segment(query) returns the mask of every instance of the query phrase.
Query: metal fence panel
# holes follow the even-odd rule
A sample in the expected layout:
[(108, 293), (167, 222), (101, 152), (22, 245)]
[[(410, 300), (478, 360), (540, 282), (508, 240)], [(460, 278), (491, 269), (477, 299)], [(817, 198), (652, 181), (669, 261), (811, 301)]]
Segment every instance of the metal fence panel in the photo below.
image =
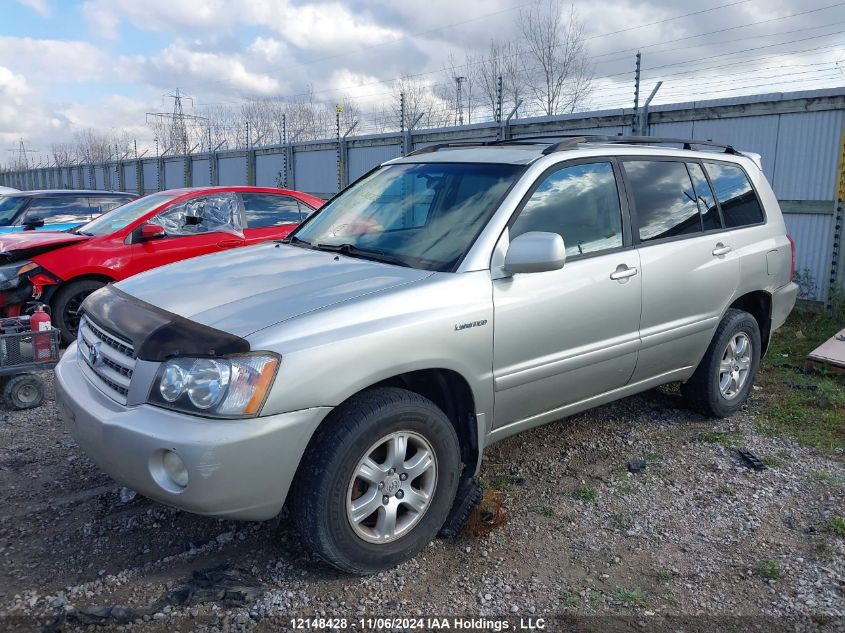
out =
[(299, 151), (294, 154), (295, 170), (294, 168), (295, 182), (293, 188), (301, 191), (324, 196), (332, 195), (338, 191), (337, 174), (337, 156), (334, 150), (318, 150), (316, 151)]
[(242, 155), (237, 156), (228, 156), (220, 157), (218, 161), (219, 169), (219, 185), (242, 185), (246, 184), (246, 157)]
[(362, 147), (350, 147), (348, 151), (348, 174), (350, 183), (356, 180), (373, 168), (378, 165), (401, 155), (401, 145), (377, 145)]
[(149, 193), (160, 189), (158, 169), (158, 161), (154, 159), (142, 161), (143, 177), (144, 193)]
[(775, 191), (780, 200), (834, 200), (839, 146), (845, 126), (845, 111), (824, 111), (780, 115), (780, 120), (777, 132), (777, 152), (773, 179)]
[(93, 188), (100, 190), (105, 189), (105, 181), (104, 170), (102, 166), (95, 166), (93, 171), (94, 175), (94, 181)]
[(210, 164), (210, 158), (192, 159), (191, 167), (192, 173), (192, 185), (198, 187), (211, 185)]
[(122, 173), (123, 171), (124, 190), (128, 192), (137, 192), (138, 186), (137, 180), (136, 163), (121, 164)]
[(681, 122), (669, 122), (650, 124), (648, 130), (650, 135), (657, 137), (678, 138), (682, 138), (686, 139), (693, 138), (693, 129), (694, 123), (691, 121), (683, 121)]
[(71, 175), (71, 188), (78, 189), (82, 189), (83, 187), (81, 169), (73, 169)]
[(284, 167), (284, 153), (272, 153), (270, 154), (257, 154), (255, 160), (255, 183), (257, 186), (276, 187), (282, 186), (283, 179), (283, 175), (280, 175)]
[(185, 187), (184, 163), (184, 159), (180, 158), (178, 159), (172, 159), (164, 161), (164, 181), (161, 188), (171, 189)]
[[(760, 116), (698, 121), (693, 122), (692, 138), (700, 140), (710, 140), (731, 145), (738, 149), (762, 154), (763, 169), (768, 178), (772, 179), (774, 171), (777, 146), (777, 135), (778, 115), (766, 115)], [(778, 193), (774, 181), (773, 186)]]
[(784, 214), (784, 220), (789, 234), (796, 243), (796, 271), (804, 273), (816, 285), (811, 298), (823, 301), (827, 298), (830, 259), (831, 253), (831, 234), (834, 215), (800, 213), (802, 214)]

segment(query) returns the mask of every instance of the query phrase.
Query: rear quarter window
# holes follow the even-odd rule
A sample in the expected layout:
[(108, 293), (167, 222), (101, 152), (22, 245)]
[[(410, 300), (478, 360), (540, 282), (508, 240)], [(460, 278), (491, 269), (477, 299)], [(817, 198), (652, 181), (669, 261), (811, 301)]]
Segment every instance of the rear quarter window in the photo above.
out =
[(726, 228), (735, 228), (762, 223), (764, 219), (762, 207), (752, 186), (745, 172), (739, 166), (722, 163), (705, 162), (704, 165), (714, 189), (715, 195), (720, 205), (724, 222)]

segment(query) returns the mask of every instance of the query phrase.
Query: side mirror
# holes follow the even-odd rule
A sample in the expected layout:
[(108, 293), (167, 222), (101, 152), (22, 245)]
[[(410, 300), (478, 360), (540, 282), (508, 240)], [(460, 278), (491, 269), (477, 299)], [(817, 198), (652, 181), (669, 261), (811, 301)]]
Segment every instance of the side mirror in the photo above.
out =
[(34, 230), (41, 227), (45, 225), (44, 219), (33, 215), (25, 215), (22, 220), (23, 231)]
[(162, 238), (166, 236), (166, 232), (163, 226), (151, 223), (146, 223), (141, 225), (139, 235), (140, 241), (147, 241)]
[(562, 268), (566, 259), (566, 252), (563, 238), (557, 233), (536, 231), (524, 233), (511, 241), (505, 256), (504, 269), (511, 274), (544, 272)]

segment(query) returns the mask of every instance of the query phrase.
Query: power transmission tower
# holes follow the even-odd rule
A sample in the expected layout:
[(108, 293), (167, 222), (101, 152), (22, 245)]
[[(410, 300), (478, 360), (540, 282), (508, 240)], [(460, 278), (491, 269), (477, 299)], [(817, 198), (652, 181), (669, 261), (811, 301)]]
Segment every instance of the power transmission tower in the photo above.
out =
[(180, 90), (177, 88), (173, 91), (163, 96), (173, 99), (173, 113), (146, 113), (147, 124), (153, 121), (168, 126), (167, 144), (162, 154), (190, 154), (190, 149), (188, 130), (188, 123), (198, 122), (204, 124), (208, 122), (208, 118), (190, 114), (185, 114), (182, 103), (183, 99), (191, 102), (193, 108), (193, 98), (180, 94)]
[(38, 150), (28, 149), (26, 147), (23, 138), (21, 138), (17, 147), (7, 149), (8, 152), (17, 153), (17, 164), (14, 165), (14, 168), (20, 170), (25, 170), (29, 168), (29, 163), (28, 154), (38, 153)]

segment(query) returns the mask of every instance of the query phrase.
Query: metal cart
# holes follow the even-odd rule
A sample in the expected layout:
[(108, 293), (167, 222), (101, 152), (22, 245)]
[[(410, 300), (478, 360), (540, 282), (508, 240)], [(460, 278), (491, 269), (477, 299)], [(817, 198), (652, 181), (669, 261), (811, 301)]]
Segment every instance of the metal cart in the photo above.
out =
[(59, 342), (60, 330), (56, 328), (42, 331), (32, 331), (29, 314), (21, 317), (0, 318), (0, 386), (2, 386), (3, 399), (8, 407), (16, 409), (27, 409), (39, 406), (43, 401), (45, 393), (44, 382), (36, 373), (52, 369), (59, 360), (60, 352)]

